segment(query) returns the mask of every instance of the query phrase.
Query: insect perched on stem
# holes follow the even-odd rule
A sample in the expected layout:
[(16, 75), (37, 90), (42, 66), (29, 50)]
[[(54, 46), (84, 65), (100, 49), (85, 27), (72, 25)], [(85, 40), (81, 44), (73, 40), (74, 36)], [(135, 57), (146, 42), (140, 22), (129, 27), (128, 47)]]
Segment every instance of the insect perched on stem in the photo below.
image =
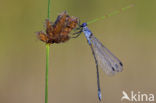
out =
[(112, 75), (118, 72), (121, 72), (123, 68), (123, 66), (122, 62), (107, 49), (93, 34), (87, 26), (87, 23), (83, 23), (82, 25), (79, 25), (78, 29), (77, 27), (78, 32), (73, 33), (74, 37), (72, 38), (76, 38), (83, 32), (85, 36), (92, 51), (92, 53), (94, 57), (96, 65), (97, 79), (98, 95), (99, 100), (101, 101), (102, 98), (101, 93), (100, 84), (99, 75), (99, 71), (98, 66), (100, 66), (105, 73), (109, 75)]
[(45, 28), (46, 26), (46, 33), (42, 31), (38, 32), (37, 33), (37, 37), (42, 41), (46, 43), (52, 44), (55, 43), (59, 43), (64, 42), (68, 40), (69, 40), (70, 36), (68, 35), (75, 27), (76, 29), (76, 27), (78, 23), (78, 18), (72, 16), (72, 17), (69, 16), (65, 10), (64, 12), (59, 15), (56, 20), (55, 23), (50, 22), (49, 19), (46, 19)]

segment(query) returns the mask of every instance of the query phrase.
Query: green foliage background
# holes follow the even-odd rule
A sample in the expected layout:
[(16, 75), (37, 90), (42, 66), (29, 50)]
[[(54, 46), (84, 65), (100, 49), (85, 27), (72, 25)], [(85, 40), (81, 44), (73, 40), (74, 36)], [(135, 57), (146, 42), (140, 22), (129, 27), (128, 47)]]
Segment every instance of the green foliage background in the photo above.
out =
[[(100, 70), (101, 85), (103, 101), (106, 103), (121, 103), (120, 99), (122, 95), (122, 91), (124, 90), (128, 92), (132, 91), (144, 93), (151, 93), (156, 94), (156, 83), (154, 79), (156, 78), (156, 12), (155, 14), (156, 6), (156, 0), (81, 0), (52, 0), (51, 2), (50, 17), (53, 22), (59, 13), (65, 10), (67, 10), (69, 14), (80, 18), (82, 23), (104, 15), (124, 7), (130, 4), (134, 4), (134, 7), (116, 15), (89, 25), (89, 27), (97, 38), (118, 57), (123, 61), (124, 67), (124, 71), (112, 77), (107, 76)], [(45, 54), (45, 44), (39, 41), (36, 37), (35, 32), (42, 30), (44, 22), (47, 17), (47, 0), (0, 0), (0, 67), (0, 103), (43, 103), (44, 101)], [(50, 52), (49, 82), (49, 103), (94, 103), (98, 101), (97, 94), (96, 75), (96, 71), (93, 57), (90, 49), (83, 34), (78, 39), (72, 39), (65, 43), (51, 45)]]

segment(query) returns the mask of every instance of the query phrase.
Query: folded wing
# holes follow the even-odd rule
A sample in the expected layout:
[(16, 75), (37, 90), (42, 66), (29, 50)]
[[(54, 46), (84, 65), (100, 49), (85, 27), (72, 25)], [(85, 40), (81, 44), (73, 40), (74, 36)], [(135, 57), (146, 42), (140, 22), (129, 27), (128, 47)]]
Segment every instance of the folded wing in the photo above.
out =
[(94, 35), (93, 34), (90, 38), (91, 43), (93, 47), (93, 49), (95, 53), (96, 59), (97, 57), (98, 64), (103, 70), (106, 74), (111, 75), (112, 75), (118, 72), (121, 72), (123, 68), (123, 65), (120, 60), (111, 53)]

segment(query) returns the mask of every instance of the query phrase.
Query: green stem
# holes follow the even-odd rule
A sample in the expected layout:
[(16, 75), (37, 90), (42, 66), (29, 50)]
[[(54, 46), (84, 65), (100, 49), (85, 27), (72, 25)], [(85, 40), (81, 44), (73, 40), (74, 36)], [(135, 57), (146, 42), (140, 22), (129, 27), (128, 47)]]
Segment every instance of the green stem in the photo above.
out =
[(50, 44), (46, 44), (46, 66), (45, 79), (45, 103), (48, 103), (48, 74), (49, 60), (49, 52)]
[(48, 16), (47, 14), (49, 20), (50, 16), (50, 0), (48, 0)]
[[(48, 75), (49, 61), (49, 52), (50, 44), (46, 44), (46, 66), (45, 79), (45, 103), (48, 103)], [(47, 14), (49, 20), (50, 16), (50, 0), (48, 0), (48, 16)]]

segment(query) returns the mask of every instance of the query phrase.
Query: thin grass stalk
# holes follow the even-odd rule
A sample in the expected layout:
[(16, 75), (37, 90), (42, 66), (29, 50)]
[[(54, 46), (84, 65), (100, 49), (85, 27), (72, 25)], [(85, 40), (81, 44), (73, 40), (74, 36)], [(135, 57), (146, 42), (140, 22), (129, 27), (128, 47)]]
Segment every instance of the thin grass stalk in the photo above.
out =
[(45, 103), (48, 103), (48, 77), (49, 63), (49, 54), (50, 44), (46, 44), (46, 66), (45, 79)]
[[(45, 78), (45, 103), (48, 103), (48, 78), (49, 64), (49, 56), (50, 44), (46, 44), (46, 65)], [(50, 0), (48, 0), (48, 15), (47, 16), (49, 20), (50, 17)]]

